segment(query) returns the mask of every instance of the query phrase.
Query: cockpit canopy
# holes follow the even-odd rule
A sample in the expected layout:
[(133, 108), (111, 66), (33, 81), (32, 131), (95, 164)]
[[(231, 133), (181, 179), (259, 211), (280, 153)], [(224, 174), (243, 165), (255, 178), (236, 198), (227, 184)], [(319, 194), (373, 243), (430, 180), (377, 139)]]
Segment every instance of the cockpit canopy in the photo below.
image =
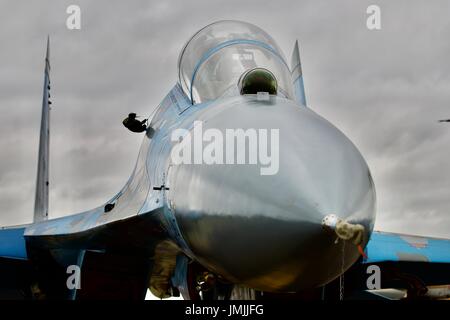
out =
[(254, 68), (263, 68), (269, 70), (276, 78), (278, 85), (278, 90), (277, 94), (290, 99), (294, 97), (290, 71), (283, 53), (273, 39), (264, 31), (258, 27), (248, 23), (237, 21), (220, 21), (209, 25), (198, 31), (185, 45), (180, 55), (178, 65), (179, 81), (184, 91), (194, 104), (213, 100), (225, 94), (239, 94), (238, 81), (243, 73)]

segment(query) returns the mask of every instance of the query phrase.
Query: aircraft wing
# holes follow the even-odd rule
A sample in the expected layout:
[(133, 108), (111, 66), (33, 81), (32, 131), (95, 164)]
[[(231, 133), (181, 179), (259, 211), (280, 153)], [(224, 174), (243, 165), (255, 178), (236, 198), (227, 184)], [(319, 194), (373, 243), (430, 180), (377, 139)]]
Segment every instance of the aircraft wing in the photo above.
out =
[[(94, 222), (99, 210), (25, 226), (0, 229), (0, 299), (79, 299), (143, 299), (149, 286), (150, 277), (153, 273), (154, 249), (167, 235), (160, 221), (162, 213), (158, 208), (149, 212), (118, 220), (89, 226), (89, 219)], [(80, 278), (78, 288), (74, 279), (75, 272)], [(80, 229), (75, 231), (77, 223)], [(72, 287), (67, 284), (72, 283)]]
[(374, 231), (368, 244), (365, 250), (365, 257), (361, 259), (360, 264), (356, 264), (349, 273), (356, 281), (363, 291), (367, 289), (366, 284), (366, 280), (373, 272), (370, 266), (374, 265), (379, 267), (381, 282), (381, 289), (399, 289), (408, 291), (408, 297), (442, 298), (442, 295), (439, 290), (445, 289), (446, 295), (449, 291), (446, 289), (450, 283), (450, 240), (402, 234)]
[(17, 226), (19, 227), (3, 228), (0, 229), (0, 258), (17, 259), (22, 260), (27, 258), (26, 248), (24, 234), (25, 230), (25, 226)]
[(29, 298), (29, 294), (23, 289), (31, 282), (30, 279), (32, 269), (30, 261), (27, 258), (27, 254), (24, 234), (26, 226), (17, 226), (19, 227), (4, 228), (0, 228), (0, 299), (20, 299)]
[(401, 234), (374, 231), (366, 248), (367, 259), (363, 262), (367, 264), (385, 262), (417, 262), (440, 263), (446, 263), (450, 264), (450, 240)]

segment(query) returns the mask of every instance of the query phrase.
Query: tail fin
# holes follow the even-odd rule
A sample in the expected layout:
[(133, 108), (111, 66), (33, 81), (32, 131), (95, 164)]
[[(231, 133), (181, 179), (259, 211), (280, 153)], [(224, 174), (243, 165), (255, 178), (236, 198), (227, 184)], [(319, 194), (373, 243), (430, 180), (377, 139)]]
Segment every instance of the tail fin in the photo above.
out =
[(50, 96), (49, 92), (50, 90), (50, 41), (48, 36), (47, 43), (47, 48), (45, 62), (45, 69), (41, 121), (38, 161), (37, 178), (36, 187), (35, 202), (33, 222), (40, 222), (48, 219), (49, 186), (49, 135), (50, 131), (49, 124), (49, 114), (51, 101), (49, 100)]
[(291, 64), (291, 73), (296, 101), (302, 105), (306, 106), (306, 101), (304, 85), (303, 80), (302, 70), (300, 58), (298, 41), (296, 41), (294, 47), (292, 55)]

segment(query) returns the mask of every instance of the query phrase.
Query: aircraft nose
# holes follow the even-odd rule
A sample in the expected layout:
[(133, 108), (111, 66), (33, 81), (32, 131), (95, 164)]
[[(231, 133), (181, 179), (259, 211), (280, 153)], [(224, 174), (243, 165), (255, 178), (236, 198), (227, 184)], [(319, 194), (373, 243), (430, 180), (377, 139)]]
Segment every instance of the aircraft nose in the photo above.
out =
[[(290, 292), (326, 284), (351, 266), (359, 256), (356, 246), (347, 241), (334, 242), (338, 236), (325, 231), (322, 224), (323, 217), (333, 214), (344, 220), (365, 226), (364, 246), (373, 227), (375, 212), (375, 191), (368, 167), (358, 150), (340, 131), (315, 113), (288, 100), (273, 96), (262, 102), (254, 96), (234, 98), (214, 107), (200, 119), (204, 138), (210, 128), (209, 137), (204, 144), (203, 155), (208, 155), (217, 161), (217, 150), (206, 149), (209, 143), (221, 133), (223, 142), (223, 163), (171, 164), (168, 176), (170, 187), (168, 199), (184, 239), (199, 262), (228, 279), (260, 290), (276, 292)], [(236, 139), (234, 148), (226, 147), (228, 140), (236, 130), (247, 133), (245, 163), (238, 163), (239, 144)], [(226, 162), (227, 154), (234, 150), (234, 163)], [(251, 142), (256, 131), (257, 149), (252, 149)], [(256, 156), (256, 164), (249, 159)]]

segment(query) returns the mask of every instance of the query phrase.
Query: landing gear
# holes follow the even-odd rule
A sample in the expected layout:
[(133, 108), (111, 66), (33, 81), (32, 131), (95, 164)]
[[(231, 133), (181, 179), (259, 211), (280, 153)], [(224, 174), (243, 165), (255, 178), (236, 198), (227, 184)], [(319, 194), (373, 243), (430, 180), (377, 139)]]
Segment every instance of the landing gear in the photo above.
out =
[(189, 297), (184, 297), (185, 299), (210, 301), (217, 300), (230, 300), (231, 292), (233, 288), (232, 284), (228, 283), (222, 278), (214, 274), (207, 270), (199, 264), (195, 262), (191, 262), (188, 266), (187, 271), (187, 282)]

